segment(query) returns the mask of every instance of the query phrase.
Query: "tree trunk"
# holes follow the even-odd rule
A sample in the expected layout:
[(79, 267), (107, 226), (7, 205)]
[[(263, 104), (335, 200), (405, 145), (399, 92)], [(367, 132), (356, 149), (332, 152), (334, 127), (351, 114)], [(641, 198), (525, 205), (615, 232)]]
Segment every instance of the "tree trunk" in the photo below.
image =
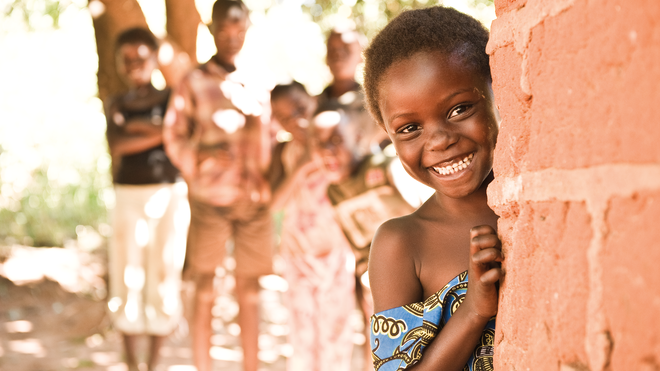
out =
[[(194, 0), (166, 0), (166, 15), (167, 19), (166, 28), (168, 34), (163, 45), (159, 58), (160, 69), (165, 79), (168, 86), (176, 86), (182, 77), (193, 67), (197, 65), (196, 51), (197, 31), (201, 19), (196, 7)], [(169, 45), (173, 49), (168, 49)]]
[(191, 61), (196, 61), (196, 52), (197, 30), (201, 20), (200, 16), (195, 5), (194, 0), (165, 0), (167, 21), (166, 25), (166, 29), (169, 36), (189, 57)]
[[(139, 26), (147, 28), (146, 20), (137, 0), (90, 0), (89, 8), (92, 15), (99, 60), (98, 77), (99, 98), (106, 104), (109, 98), (128, 89), (117, 74), (115, 63), (114, 42), (119, 33), (126, 29)], [(196, 50), (197, 28), (201, 20), (193, 0), (166, 0), (167, 29), (168, 35), (165, 39), (159, 55), (160, 68), (168, 86), (175, 86), (178, 82), (196, 63)]]
[(112, 96), (127, 90), (127, 88), (118, 75), (116, 69), (114, 47), (115, 40), (119, 33), (128, 28), (140, 26), (148, 27), (143, 13), (139, 5), (136, 0), (91, 0), (89, 8), (92, 15), (99, 60), (98, 77), (99, 98), (105, 103)]

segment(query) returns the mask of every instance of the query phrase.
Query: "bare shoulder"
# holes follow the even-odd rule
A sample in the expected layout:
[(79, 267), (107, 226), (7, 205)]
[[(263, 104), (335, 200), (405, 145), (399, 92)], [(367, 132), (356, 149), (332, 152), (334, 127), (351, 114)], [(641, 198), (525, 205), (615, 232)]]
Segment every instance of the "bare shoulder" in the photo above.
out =
[[(414, 230), (419, 228), (420, 218), (414, 213), (404, 216), (391, 219), (381, 224), (381, 225), (377, 230), (374, 240), (374, 244), (378, 243), (379, 247), (390, 249), (409, 249), (411, 239), (414, 239)], [(372, 246), (372, 250), (376, 247)]]
[(381, 225), (375, 234), (370, 253), (369, 268), (369, 275), (371, 288), (374, 300), (374, 307), (377, 312), (423, 300), (423, 291), (418, 275), (418, 268), (416, 262), (416, 231), (419, 227), (419, 217), (414, 213), (405, 216), (389, 220)]

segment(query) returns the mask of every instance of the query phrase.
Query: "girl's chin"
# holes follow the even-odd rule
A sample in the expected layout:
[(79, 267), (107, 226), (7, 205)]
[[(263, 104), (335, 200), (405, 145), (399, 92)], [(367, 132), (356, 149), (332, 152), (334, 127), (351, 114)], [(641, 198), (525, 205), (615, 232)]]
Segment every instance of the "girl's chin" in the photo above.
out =
[(482, 183), (468, 181), (464, 183), (458, 184), (453, 184), (439, 185), (436, 183), (434, 188), (435, 188), (437, 192), (442, 194), (450, 198), (455, 199), (460, 199), (471, 195), (475, 193), (478, 193), (481, 188), (482, 190)]

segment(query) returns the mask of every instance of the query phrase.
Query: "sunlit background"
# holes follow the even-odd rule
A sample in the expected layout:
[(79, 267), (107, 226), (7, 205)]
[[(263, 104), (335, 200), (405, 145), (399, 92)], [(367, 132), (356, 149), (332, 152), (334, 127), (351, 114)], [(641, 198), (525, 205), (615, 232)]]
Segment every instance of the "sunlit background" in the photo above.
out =
[[(98, 99), (96, 73), (98, 62), (91, 16), (84, 0), (42, 1), (34, 0), (0, 0), (0, 127), (0, 241), (7, 245), (63, 246), (68, 240), (77, 238), (79, 233), (97, 232), (104, 237), (110, 233), (105, 210), (113, 208), (113, 194), (109, 174), (110, 162), (104, 137), (105, 125), (102, 102)], [(268, 90), (276, 84), (294, 79), (303, 83), (312, 94), (318, 94), (330, 82), (330, 73), (325, 64), (325, 38), (328, 30), (335, 26), (353, 22), (358, 15), (363, 29), (370, 36), (387, 23), (387, 12), (397, 12), (413, 1), (346, 0), (326, 3), (324, 8), (312, 0), (244, 0), (251, 10), (252, 27), (249, 31), (244, 49), (237, 62), (251, 78), (250, 82), (259, 89)], [(140, 0), (140, 4), (149, 26), (157, 36), (165, 36), (165, 5), (163, 0)], [(464, 0), (447, 0), (443, 3), (475, 16), (488, 26), (494, 18), (493, 5), (488, 1)], [(197, 60), (203, 63), (214, 54), (213, 39), (204, 24), (199, 25), (197, 47)], [(197, 0), (196, 4), (203, 23), (209, 23), (213, 0)], [(415, 5), (432, 5), (438, 2), (416, 0)]]
[[(93, 257), (93, 252), (105, 246), (105, 238), (112, 233), (107, 217), (114, 205), (109, 156), (105, 140), (105, 120), (102, 101), (98, 97), (97, 76), (98, 60), (91, 14), (86, 0), (0, 0), (0, 274), (20, 284), (47, 277), (58, 282), (68, 291), (86, 294), (98, 300), (104, 300), (103, 261)], [(250, 78), (249, 83), (258, 90), (267, 92), (276, 84), (294, 79), (303, 83), (312, 94), (318, 94), (330, 81), (331, 76), (325, 64), (325, 37), (331, 28), (348, 24), (357, 27), (370, 39), (393, 16), (407, 8), (436, 5), (435, 0), (340, 0), (243, 0), (251, 11), (252, 26), (248, 33), (245, 46), (237, 62)], [(285, 344), (276, 346), (273, 339), (286, 334), (286, 316), (275, 294), (286, 289), (286, 282), (275, 277), (261, 283), (266, 290), (265, 304), (272, 306), (267, 321), (272, 339), (262, 338), (262, 344), (274, 343), (272, 353), (262, 353), (260, 357), (272, 360), (291, 351)], [(205, 25), (209, 22), (213, 0), (195, 0), (201, 18), (197, 41), (197, 60), (204, 63), (215, 53), (213, 39)], [(492, 0), (446, 0), (439, 2), (476, 17), (489, 27), (495, 16)], [(138, 0), (150, 28), (159, 37), (165, 36), (165, 0)], [(218, 334), (214, 340), (214, 358), (240, 361), (240, 352), (220, 345), (230, 342)], [(222, 296), (216, 304), (218, 316), (235, 314), (237, 307), (230, 297)], [(13, 350), (38, 355), (46, 351), (41, 343), (20, 341)], [(7, 332), (30, 332), (33, 324), (17, 318), (6, 327)], [(103, 340), (90, 335), (86, 340), (88, 346), (98, 346)], [(236, 336), (239, 329), (231, 325), (226, 328), (226, 336)], [(66, 249), (30, 249), (22, 246), (61, 247)], [(153, 84), (162, 86), (165, 80), (155, 74)], [(116, 363), (116, 353), (110, 362), (101, 355), (98, 362)], [(10, 350), (0, 348), (0, 356)], [(56, 255), (48, 250), (60, 250)]]

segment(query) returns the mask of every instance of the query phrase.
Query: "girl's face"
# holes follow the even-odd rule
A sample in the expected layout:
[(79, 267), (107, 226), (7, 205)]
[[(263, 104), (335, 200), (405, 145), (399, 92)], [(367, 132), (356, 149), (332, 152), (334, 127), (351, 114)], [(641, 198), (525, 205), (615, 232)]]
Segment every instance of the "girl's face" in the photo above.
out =
[(292, 134), (294, 140), (302, 143), (306, 142), (309, 123), (316, 108), (316, 103), (315, 99), (296, 89), (294, 89), (285, 96), (279, 97), (271, 102), (273, 117), (279, 122), (283, 129)]
[(145, 44), (141, 43), (129, 43), (121, 46), (117, 52), (117, 65), (118, 71), (128, 85), (132, 87), (138, 87), (150, 84), (152, 72), (157, 68), (157, 63), (156, 52)]
[(318, 146), (320, 158), (326, 178), (330, 183), (335, 184), (339, 183), (349, 178), (352, 171), (352, 167), (354, 160), (349, 143), (346, 143), (344, 134), (339, 126), (323, 128), (316, 128), (316, 135), (319, 142)]
[(354, 80), (358, 65), (362, 62), (361, 48), (356, 35), (354, 39), (349, 36), (357, 34), (353, 33), (342, 34), (334, 33), (327, 39), (327, 51), (326, 62), (335, 80)]
[(249, 16), (246, 10), (236, 6), (232, 6), (228, 11), (226, 16), (222, 19), (214, 21), (210, 27), (210, 31), (214, 38), (215, 45), (217, 50), (216, 57), (221, 63), (228, 65), (233, 65), (236, 57), (241, 50), (244, 44), (247, 31), (249, 27)]
[(379, 87), (379, 105), (385, 128), (393, 143), (404, 167), (411, 176), (448, 197), (457, 198), (465, 197), (478, 189), (491, 171), (498, 129), (498, 120), (493, 100), (490, 82), (472, 69), (463, 65), (458, 58), (449, 57), (439, 52), (419, 52), (411, 57), (394, 63), (385, 73)]

